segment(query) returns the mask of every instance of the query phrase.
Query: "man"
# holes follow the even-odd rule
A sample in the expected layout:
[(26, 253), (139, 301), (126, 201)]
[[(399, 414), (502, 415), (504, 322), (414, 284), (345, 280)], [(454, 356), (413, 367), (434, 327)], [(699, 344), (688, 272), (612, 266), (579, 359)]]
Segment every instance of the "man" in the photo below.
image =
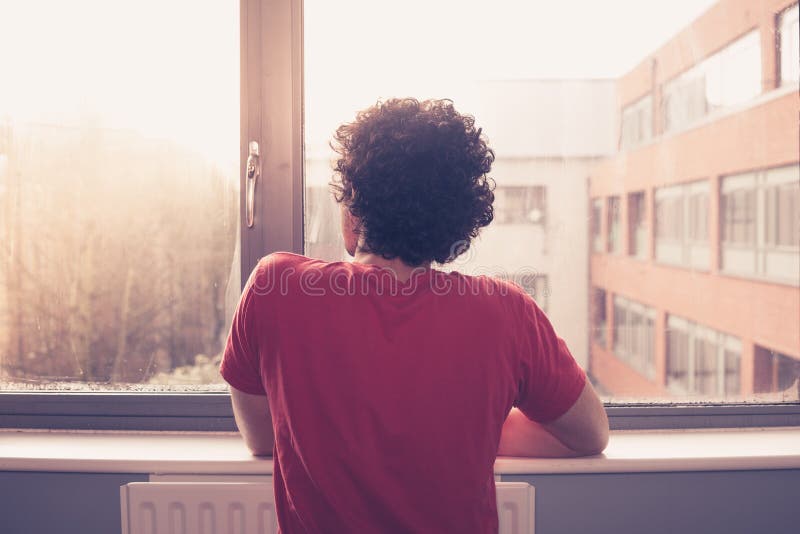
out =
[(496, 279), (441, 272), (430, 265), (447, 263), (469, 248), (470, 241), (492, 220), (493, 182), (487, 176), (495, 156), (471, 117), (457, 113), (450, 101), (401, 99), (380, 103), (360, 113), (353, 123), (340, 126), (335, 137), (338, 158), (333, 188), (342, 209), (342, 234), (354, 262), (325, 262), (282, 252), (262, 259), (247, 284), (233, 322), (220, 372), (230, 384), (234, 411), (240, 431), (254, 455), (274, 455), (275, 499), (282, 532), (408, 532), (485, 533), (498, 531), (493, 468), (495, 456), (575, 456), (601, 453), (608, 441), (608, 422), (602, 405), (585, 376), (534, 301), (518, 287)]

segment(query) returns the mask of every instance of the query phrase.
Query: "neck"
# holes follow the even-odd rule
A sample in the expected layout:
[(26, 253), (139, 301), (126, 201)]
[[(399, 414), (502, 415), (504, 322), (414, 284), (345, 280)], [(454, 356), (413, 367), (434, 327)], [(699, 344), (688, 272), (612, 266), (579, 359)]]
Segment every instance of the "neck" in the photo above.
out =
[(388, 259), (378, 255), (359, 249), (354, 254), (354, 261), (358, 263), (374, 265), (386, 269), (391, 270), (398, 279), (403, 282), (407, 281), (415, 270), (422, 269), (426, 269), (430, 267), (430, 262), (414, 267), (407, 265), (400, 258)]

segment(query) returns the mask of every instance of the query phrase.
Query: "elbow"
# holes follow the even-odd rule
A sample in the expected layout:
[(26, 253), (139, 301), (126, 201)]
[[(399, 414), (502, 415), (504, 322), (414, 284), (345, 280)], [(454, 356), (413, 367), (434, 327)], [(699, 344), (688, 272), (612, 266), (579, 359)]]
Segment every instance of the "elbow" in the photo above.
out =
[(570, 447), (575, 451), (577, 455), (584, 456), (590, 456), (602, 454), (608, 446), (610, 432), (607, 424), (596, 429), (588, 439), (581, 440), (580, 444), (574, 447)]
[(273, 445), (271, 442), (267, 447), (267, 444), (248, 443), (248, 448), (253, 456), (264, 457), (269, 457), (273, 456)]
[(253, 456), (264, 457), (269, 457), (273, 456), (274, 450), (274, 438), (270, 433), (269, 435), (255, 434), (254, 435), (242, 434), (245, 444), (247, 448)]

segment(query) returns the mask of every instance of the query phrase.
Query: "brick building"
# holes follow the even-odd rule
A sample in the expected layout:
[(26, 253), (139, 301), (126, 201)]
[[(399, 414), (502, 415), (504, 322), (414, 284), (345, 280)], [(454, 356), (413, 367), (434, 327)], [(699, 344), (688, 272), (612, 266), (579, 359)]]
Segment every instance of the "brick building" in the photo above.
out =
[(800, 183), (798, 69), (798, 3), (793, 0), (721, 0), (617, 81), (619, 151), (590, 170), (589, 190), (590, 370), (602, 389), (615, 397), (673, 396), (699, 398), (749, 399), (760, 393), (797, 400), (800, 374)]

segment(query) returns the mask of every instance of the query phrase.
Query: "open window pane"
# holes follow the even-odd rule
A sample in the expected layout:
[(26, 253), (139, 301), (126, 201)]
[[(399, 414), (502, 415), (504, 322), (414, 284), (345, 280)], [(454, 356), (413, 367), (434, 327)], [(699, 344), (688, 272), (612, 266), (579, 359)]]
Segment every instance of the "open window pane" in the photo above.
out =
[(129, 2), (79, 0), (72, 2), (12, 2), (4, 6), (0, 46), (3, 73), (0, 88), (0, 389), (51, 390), (184, 389), (219, 389), (217, 364), (231, 310), (240, 290), (238, 256), (239, 64), (239, 2), (196, 3), (182, 0)]
[[(356, 0), (331, 2), (305, 1), (305, 253), (328, 260), (348, 260), (339, 233), (339, 210), (328, 189), (335, 156), (327, 145), (336, 127), (381, 98), (452, 98), (457, 109), (474, 115), (497, 155), (490, 176), (497, 182), (494, 222), (483, 231), (467, 253), (445, 268), (518, 280), (546, 308), (553, 324), (607, 400), (632, 402), (797, 402), (800, 373), (791, 362), (800, 361), (800, 234), (797, 97), (783, 88), (792, 75), (777, 79), (776, 72), (791, 52), (763, 45), (775, 41), (776, 24), (783, 44), (796, 36), (796, 9), (792, 1), (717, 2), (713, 0), (657, 2), (500, 3), (489, 11), (479, 2), (407, 2), (401, 10)], [(532, 273), (547, 286), (547, 302), (529, 277)], [(359, 51), (343, 62), (342, 51)]]

